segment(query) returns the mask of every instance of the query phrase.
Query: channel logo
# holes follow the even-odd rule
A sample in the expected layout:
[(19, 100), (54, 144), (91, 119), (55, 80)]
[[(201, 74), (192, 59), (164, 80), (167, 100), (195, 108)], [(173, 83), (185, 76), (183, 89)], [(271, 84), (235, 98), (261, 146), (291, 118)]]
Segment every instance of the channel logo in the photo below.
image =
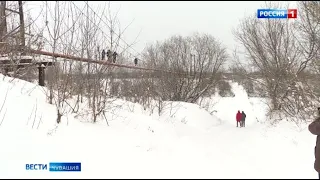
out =
[(286, 19), (296, 19), (297, 17), (297, 9), (258, 9), (257, 12), (257, 18), (264, 18), (271, 19), (269, 18)]
[(75, 171), (77, 172), (81, 172), (81, 163), (79, 162), (51, 162), (48, 164), (26, 164), (26, 170), (48, 170), (51, 172), (71, 172)]

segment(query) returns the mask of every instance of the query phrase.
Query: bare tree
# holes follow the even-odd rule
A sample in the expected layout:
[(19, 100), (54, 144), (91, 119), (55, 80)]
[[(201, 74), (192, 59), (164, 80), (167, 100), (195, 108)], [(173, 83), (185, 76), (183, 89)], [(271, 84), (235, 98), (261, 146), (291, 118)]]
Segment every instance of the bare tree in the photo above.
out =
[[(57, 109), (57, 123), (60, 123), (62, 116), (69, 112), (70, 106), (67, 102), (68, 99), (71, 98), (72, 92), (72, 88), (70, 88), (72, 83), (72, 69), (71, 67), (73, 62), (66, 59), (58, 59), (54, 57), (52, 60), (56, 65), (50, 68), (49, 67), (48, 75), (49, 93), (49, 97), (50, 103), (55, 104)], [(74, 24), (69, 25), (64, 22), (69, 21), (71, 17), (76, 15), (67, 9), (68, 2), (54, 2), (53, 14), (48, 4), (47, 5), (47, 14), (52, 14), (52, 23), (46, 18), (46, 25), (49, 38), (46, 43), (50, 45), (53, 52), (63, 52), (71, 54), (70, 50), (73, 45), (74, 39), (75, 37), (71, 35), (76, 32), (74, 27), (73, 29)], [(50, 23), (54, 24), (51, 30)]]
[(161, 69), (165, 69), (176, 73), (159, 73), (159, 78), (154, 81), (152, 89), (156, 92), (156, 97), (160, 102), (168, 100), (173, 101), (182, 101), (194, 103), (202, 96), (214, 89), (220, 78), (221, 67), (227, 59), (226, 50), (212, 35), (195, 33), (193, 36), (186, 37), (178, 36), (174, 36), (164, 42), (149, 46), (144, 54), (144, 58), (147, 62), (145, 63), (150, 67)]
[(320, 48), (320, 4), (318, 1), (302, 1), (298, 3), (299, 7), (299, 20), (297, 23), (296, 30), (301, 33), (297, 35), (297, 38), (300, 44), (304, 54), (306, 60), (312, 60), (312, 63), (316, 63), (314, 65), (318, 66), (320, 64), (316, 64), (319, 62), (320, 52), (319, 50)]
[(299, 7), (299, 20), (297, 23), (296, 29), (299, 33), (297, 36), (297, 40), (300, 44), (303, 54), (306, 60), (304, 67), (308, 72), (314, 76), (318, 76), (319, 79), (320, 71), (320, 15), (320, 3), (316, 1), (302, 1), (298, 3)]
[[(297, 39), (299, 33), (296, 28), (297, 26), (297, 21), (291, 21), (287, 20), (283, 21), (276, 19), (270, 19), (262, 20), (252, 16), (243, 19), (239, 27), (234, 32), (235, 37), (243, 46), (246, 52), (248, 65), (254, 68), (254, 73), (248, 73), (254, 81), (260, 85), (262, 91), (267, 92), (267, 97), (271, 99), (271, 111), (280, 111), (285, 113), (286, 117), (302, 119), (305, 120), (306, 116), (309, 112), (304, 110), (310, 109), (309, 103), (305, 103), (313, 97), (308, 86), (305, 83), (304, 71), (312, 58), (312, 48), (307, 51)], [(265, 4), (271, 8), (282, 8), (279, 4), (268, 2)], [(313, 45), (308, 46), (313, 48)]]
[(316, 109), (319, 105), (319, 91), (317, 91), (320, 87), (316, 81), (320, 76), (319, 72), (320, 42), (320, 35), (319, 37), (320, 29), (320, 12), (319, 14), (320, 7), (320, 3), (311, 1), (304, 1), (298, 3), (299, 7), (299, 20), (295, 22), (295, 25), (293, 29), (295, 33), (295, 39), (299, 47), (302, 56), (302, 60), (299, 66), (294, 78), (284, 94), (281, 99), (282, 103), (282, 107), (281, 110), (285, 112), (285, 114), (290, 116), (293, 121), (299, 126), (300, 124), (314, 119), (313, 116)]
[[(81, 41), (81, 56), (93, 59), (99, 58), (102, 50), (109, 50), (113, 53), (118, 51), (120, 46), (119, 42), (124, 31), (121, 31), (119, 26), (120, 24), (117, 15), (118, 11), (114, 16), (111, 12), (110, 4), (108, 5), (109, 11), (106, 16), (104, 8), (101, 13), (99, 13), (90, 7), (88, 2), (86, 2), (85, 11), (85, 19), (81, 22), (85, 25), (81, 29), (81, 36), (83, 37)], [(107, 117), (104, 115), (108, 109), (108, 105), (110, 105), (112, 101), (110, 90), (115, 90), (116, 86), (114, 82), (114, 77), (110, 76), (116, 69), (110, 66), (103, 66), (91, 63), (87, 63), (87, 67), (86, 70), (81, 62), (77, 67), (78, 74), (80, 74), (81, 78), (77, 80), (77, 86), (80, 90), (80, 94), (83, 94), (85, 89), (85, 92), (93, 122), (97, 121), (99, 116)], [(118, 53), (116, 64), (123, 60), (122, 52)], [(100, 25), (108, 27), (108, 31), (102, 31)], [(78, 97), (78, 101), (83, 98), (82, 96)], [(116, 92), (112, 93), (116, 95)]]
[[(253, 16), (243, 19), (239, 27), (234, 32), (236, 38), (245, 48), (248, 59), (248, 65), (254, 67), (263, 80), (260, 83), (268, 93), (268, 97), (270, 97), (272, 102), (272, 108), (276, 110), (280, 108), (279, 104), (279, 100), (285, 91), (288, 84), (290, 84), (290, 80), (294, 77), (296, 72), (298, 71), (297, 67), (301, 61), (301, 55), (299, 49), (292, 32), (292, 22), (288, 21), (280, 21), (276, 19), (272, 19), (260, 20)], [(278, 8), (279, 6), (271, 3), (271, 8)]]
[[(5, 65), (4, 70), (4, 74), (11, 75), (14, 77), (22, 77), (26, 75), (29, 71), (31, 66), (25, 67), (27, 66), (18, 66), (18, 65), (23, 57), (20, 55), (25, 55), (21, 47), (24, 47), (26, 42), (25, 34), (30, 35), (27, 33), (25, 33), (25, 30), (33, 25), (34, 21), (30, 19), (25, 25), (25, 11), (23, 10), (23, 6), (25, 3), (20, 2), (1, 1), (0, 11), (1, 17), (1, 45), (0, 43), (1, 49), (1, 55), (7, 58), (10, 62)], [(37, 40), (29, 36), (28, 38), (29, 40), (33, 39), (35, 43)], [(28, 19), (31, 17), (27, 15)]]

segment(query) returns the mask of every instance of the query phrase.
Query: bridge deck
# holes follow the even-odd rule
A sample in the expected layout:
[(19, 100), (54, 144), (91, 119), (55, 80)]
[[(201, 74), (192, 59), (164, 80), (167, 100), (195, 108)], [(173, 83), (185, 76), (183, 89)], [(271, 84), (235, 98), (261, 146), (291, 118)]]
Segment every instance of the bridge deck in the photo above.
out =
[(20, 67), (36, 65), (43, 66), (41, 65), (48, 66), (52, 66), (54, 63), (51, 61), (46, 61), (38, 57), (28, 56), (16, 56), (10, 57), (6, 56), (4, 57), (0, 57), (0, 67), (11, 67), (16, 66)]

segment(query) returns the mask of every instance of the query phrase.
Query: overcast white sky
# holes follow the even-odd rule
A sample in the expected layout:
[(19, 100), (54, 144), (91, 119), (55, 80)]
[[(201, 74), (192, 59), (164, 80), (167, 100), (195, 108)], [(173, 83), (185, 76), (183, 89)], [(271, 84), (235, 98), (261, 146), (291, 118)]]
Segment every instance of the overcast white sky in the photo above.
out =
[(157, 40), (163, 40), (173, 35), (177, 34), (185, 36), (189, 35), (194, 32), (207, 33), (211, 34), (223, 42), (228, 48), (232, 49), (235, 43), (231, 31), (238, 23), (240, 18), (246, 15), (254, 14), (262, 2), (236, 2), (184, 1), (176, 1), (172, 2), (168, 1), (133, 2), (122, 2), (112, 2), (113, 6), (121, 7), (120, 12), (120, 19), (124, 24), (128, 24), (133, 19), (135, 20), (128, 30), (126, 37), (129, 41), (142, 30), (139, 38), (139, 42), (136, 46), (136, 50), (142, 50), (147, 43), (155, 42)]
[[(226, 45), (230, 53), (235, 46), (239, 46), (235, 41), (232, 32), (232, 28), (236, 28), (240, 19), (248, 15), (254, 15), (259, 8), (264, 8), (264, 1), (248, 1), (234, 2), (228, 1), (226, 2), (218, 1), (140, 1), (111, 1), (111, 7), (115, 13), (120, 7), (119, 15), (119, 19), (123, 28), (133, 21), (133, 22), (126, 31), (123, 39), (129, 43), (132, 43), (139, 33), (138, 41), (133, 48), (135, 51), (140, 52), (144, 49), (147, 43), (152, 43), (158, 40), (163, 40), (177, 34), (185, 36), (189, 35), (194, 32), (207, 33), (211, 34)], [(94, 8), (106, 2), (99, 2), (89, 1), (89, 4)], [(296, 8), (296, 1), (291, 1), (289, 8)], [(84, 7), (83, 1), (79, 7)], [(31, 2), (34, 4), (37, 2)]]
[[(141, 1), (116, 1), (112, 3), (112, 7), (117, 10), (120, 6), (120, 12), (119, 17), (123, 25), (127, 25), (134, 19), (133, 23), (126, 32), (126, 38), (128, 42), (132, 42), (141, 30), (139, 41), (134, 48), (138, 51), (142, 51), (147, 43), (151, 43), (157, 40), (163, 40), (175, 34), (185, 35), (189, 35), (193, 32), (208, 33), (219, 39), (227, 46), (229, 50), (233, 49), (236, 43), (232, 34), (232, 28), (236, 28), (240, 19), (248, 15), (254, 15), (259, 8), (263, 8), (264, 1), (249, 1), (233, 2), (229, 1), (225, 2), (220, 1), (151, 1), (147, 2)], [(290, 8), (296, 8), (295, 2), (291, 2)]]

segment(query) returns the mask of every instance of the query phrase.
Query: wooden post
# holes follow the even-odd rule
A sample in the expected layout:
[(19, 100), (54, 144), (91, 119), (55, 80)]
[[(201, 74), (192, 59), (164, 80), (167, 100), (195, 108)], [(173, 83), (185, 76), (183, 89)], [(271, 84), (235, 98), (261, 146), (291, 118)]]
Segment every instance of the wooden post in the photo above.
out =
[(9, 67), (6, 67), (4, 68), (4, 72), (5, 74), (3, 75), (8, 76), (9, 69), (7, 68)]
[[(23, 5), (22, 1), (18, 1), (19, 7), (19, 11), (20, 27), (20, 39), (21, 45), (20, 43), (21, 47), (23, 47), (24, 49), (25, 45), (25, 33), (24, 18)], [(21, 56), (22, 55), (26, 55), (25, 52), (22, 52)]]
[(6, 11), (6, 1), (0, 1), (0, 19), (1, 17), (0, 24), (0, 39), (1, 37), (0, 41), (2, 42), (5, 42), (4, 36), (7, 34), (7, 23), (5, 9)]
[(45, 86), (45, 66), (44, 65), (40, 65), (38, 68), (39, 72), (39, 85), (41, 86)]

